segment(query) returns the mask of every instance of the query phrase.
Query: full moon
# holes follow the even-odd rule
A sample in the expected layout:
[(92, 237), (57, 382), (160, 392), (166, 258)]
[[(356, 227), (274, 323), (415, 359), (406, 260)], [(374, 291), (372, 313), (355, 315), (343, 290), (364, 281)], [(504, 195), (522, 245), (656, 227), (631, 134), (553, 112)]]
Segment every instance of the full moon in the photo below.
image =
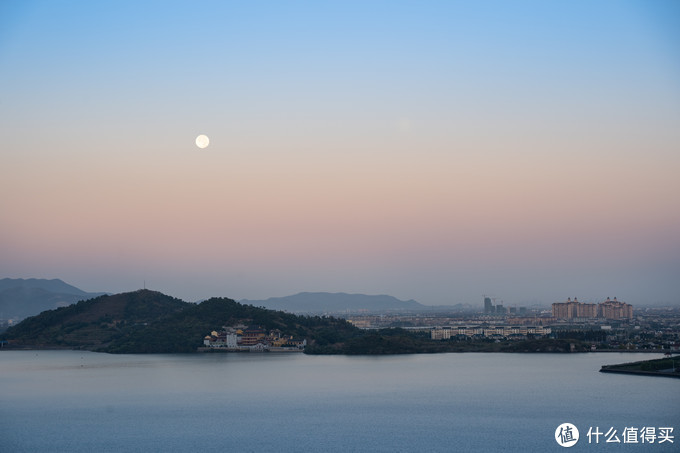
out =
[(209, 138), (205, 135), (200, 135), (196, 138), (195, 142), (198, 147), (202, 149), (206, 148), (209, 144)]

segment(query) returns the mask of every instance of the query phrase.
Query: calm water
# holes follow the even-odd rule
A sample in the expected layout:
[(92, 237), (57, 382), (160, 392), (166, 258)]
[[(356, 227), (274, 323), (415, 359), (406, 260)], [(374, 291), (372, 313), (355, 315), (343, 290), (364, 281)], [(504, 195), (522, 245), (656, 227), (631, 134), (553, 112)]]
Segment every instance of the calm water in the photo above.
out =
[[(333, 357), (278, 354), (116, 355), (69, 351), (4, 351), (0, 353), (0, 452), (102, 452), (279, 451), (283, 452), (350, 451), (523, 451), (566, 451), (553, 440), (556, 426), (569, 421), (581, 430), (581, 441), (568, 451), (680, 451), (680, 380), (598, 373), (601, 365), (656, 357), (631, 354), (451, 354), (374, 357)], [(675, 428), (675, 444), (622, 444), (587, 444), (586, 430), (597, 425), (603, 430), (650, 426)]]

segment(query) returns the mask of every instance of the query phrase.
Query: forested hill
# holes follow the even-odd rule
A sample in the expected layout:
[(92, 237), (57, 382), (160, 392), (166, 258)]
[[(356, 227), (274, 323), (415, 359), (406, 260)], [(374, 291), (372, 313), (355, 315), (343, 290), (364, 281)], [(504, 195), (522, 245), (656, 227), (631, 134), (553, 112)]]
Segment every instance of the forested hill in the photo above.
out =
[(30, 317), (15, 326), (9, 328), (2, 336), (14, 344), (37, 347), (69, 347), (95, 350), (106, 347), (113, 341), (133, 333), (141, 327), (150, 325), (160, 321), (168, 316), (186, 309), (193, 305), (161, 293), (148, 290), (140, 290), (134, 292), (102, 296), (80, 302), (69, 306), (43, 312), (38, 315)]
[(213, 298), (198, 304), (188, 303), (161, 293), (147, 290), (140, 290), (134, 292), (100, 297), (66, 307), (48, 311), (27, 319), (6, 331), (1, 337), (15, 347), (56, 347), (75, 348), (114, 353), (167, 353), (196, 351), (206, 334), (223, 326), (244, 322), (263, 326), (268, 330), (277, 328), (285, 334), (308, 339), (310, 343), (322, 346), (338, 343), (358, 335), (359, 330), (342, 319), (298, 316), (240, 304), (228, 298)]

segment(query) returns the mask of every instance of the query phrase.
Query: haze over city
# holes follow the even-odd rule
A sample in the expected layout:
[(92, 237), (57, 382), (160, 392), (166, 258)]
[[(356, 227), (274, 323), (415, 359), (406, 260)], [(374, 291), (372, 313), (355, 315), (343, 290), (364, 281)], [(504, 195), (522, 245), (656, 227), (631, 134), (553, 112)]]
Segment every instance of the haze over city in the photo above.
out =
[[(599, 302), (610, 296), (636, 305), (680, 303), (680, 4), (674, 1), (368, 2), (61, 2), (9, 0), (0, 4), (0, 278), (59, 278), (86, 291), (124, 292), (145, 286), (190, 301), (216, 296), (255, 300), (307, 291), (385, 294), (430, 305), (465, 303), (481, 304), (483, 293), (509, 304), (552, 303), (571, 297)], [(210, 143), (195, 140), (204, 133)]]

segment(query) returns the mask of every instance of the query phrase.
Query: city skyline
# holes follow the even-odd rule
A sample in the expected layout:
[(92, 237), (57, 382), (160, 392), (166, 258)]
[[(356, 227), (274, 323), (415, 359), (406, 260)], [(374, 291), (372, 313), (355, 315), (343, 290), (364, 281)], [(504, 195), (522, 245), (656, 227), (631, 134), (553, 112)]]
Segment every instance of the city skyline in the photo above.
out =
[[(480, 304), (484, 293), (512, 305), (561, 302), (568, 296), (597, 301), (614, 296), (635, 306), (680, 304), (680, 179), (680, 6), (673, 1), (441, 2), (266, 2), (255, 5), (230, 2), (87, 2), (5, 1), (0, 8), (0, 278), (59, 278), (86, 291), (126, 292), (145, 286), (192, 302), (213, 296), (256, 300), (308, 291), (384, 294), (429, 305)], [(194, 141), (201, 133), (209, 137), (209, 146), (199, 150)]]

